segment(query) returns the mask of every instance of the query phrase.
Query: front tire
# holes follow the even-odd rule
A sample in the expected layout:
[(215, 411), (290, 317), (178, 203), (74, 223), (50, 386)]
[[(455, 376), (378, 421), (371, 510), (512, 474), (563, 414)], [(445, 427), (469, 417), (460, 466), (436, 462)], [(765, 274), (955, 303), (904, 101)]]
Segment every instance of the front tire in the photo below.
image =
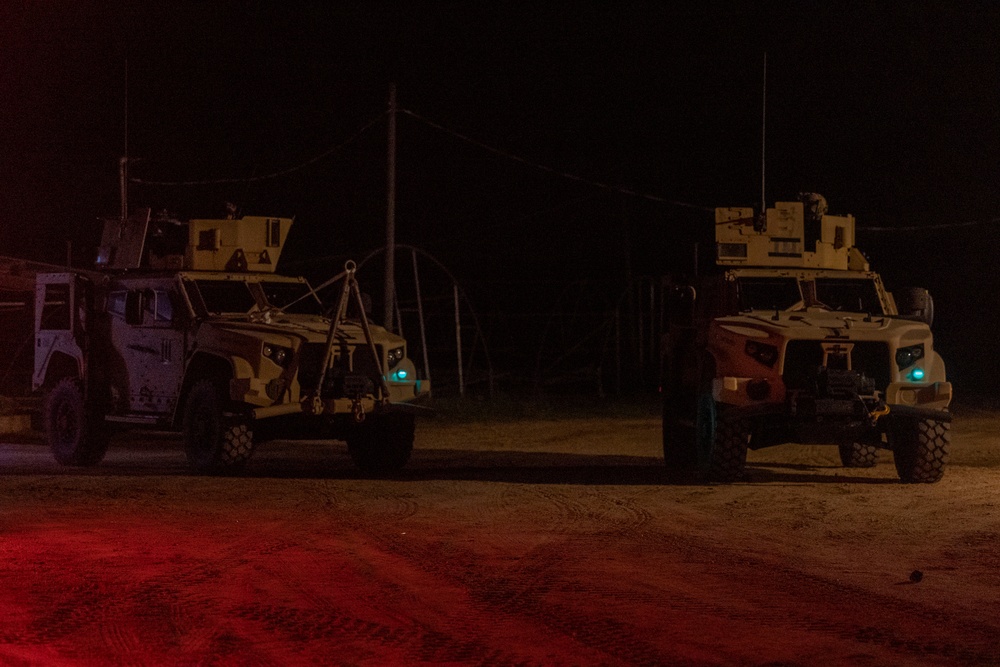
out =
[(212, 474), (237, 470), (244, 466), (253, 453), (255, 445), (251, 421), (245, 417), (226, 414), (227, 398), (215, 381), (202, 380), (195, 383), (188, 395), (183, 416), (183, 433), (186, 457), (191, 467), (199, 472)]
[(869, 442), (853, 442), (849, 443), (843, 443), (838, 446), (840, 459), (844, 467), (853, 468), (870, 468), (876, 465), (878, 454), (878, 449), (876, 445)]
[(61, 465), (76, 466), (92, 466), (98, 464), (105, 456), (110, 438), (110, 429), (99, 412), (86, 402), (80, 381), (72, 378), (67, 378), (60, 381), (49, 393), (45, 404), (44, 421), (49, 444), (55, 458)]
[(745, 470), (750, 436), (750, 426), (746, 419), (732, 418), (728, 417), (723, 409), (716, 406), (715, 430), (709, 462), (709, 474), (712, 480), (728, 483), (741, 479)]
[(399, 470), (407, 463), (412, 453), (415, 431), (415, 420), (413, 415), (402, 413), (370, 414), (364, 422), (353, 425), (347, 437), (348, 451), (355, 465), (363, 472), (381, 474)]
[(892, 448), (896, 469), (901, 481), (905, 483), (935, 483), (943, 477), (950, 450), (950, 422), (933, 419), (911, 418), (907, 419), (899, 418), (890, 430)]

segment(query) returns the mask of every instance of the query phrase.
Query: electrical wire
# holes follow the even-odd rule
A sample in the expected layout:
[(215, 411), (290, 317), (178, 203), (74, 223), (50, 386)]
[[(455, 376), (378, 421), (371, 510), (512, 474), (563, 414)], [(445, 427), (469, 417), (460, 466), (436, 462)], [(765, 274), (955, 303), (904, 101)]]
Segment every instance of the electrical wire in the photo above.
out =
[[(464, 142), (496, 155), (532, 168), (608, 191), (656, 202), (663, 203), (699, 211), (712, 212), (712, 208), (641, 192), (634, 189), (595, 180), (535, 162), (527, 158), (490, 145), (427, 118), (409, 109), (397, 107), (397, 111)], [(301, 170), (343, 149), (358, 139), (388, 114), (388, 110), (373, 118), (344, 141), (305, 161), (289, 168), (258, 176), (200, 180), (176, 181), (162, 181), (129, 177), (129, 181), (137, 184), (156, 186), (193, 186), (259, 182), (281, 177)], [(1000, 216), (988, 219), (930, 225), (890, 226), (858, 226), (857, 231), (874, 233), (893, 232), (919, 232), (955, 229), (1000, 223)]]
[(1000, 223), (1000, 216), (988, 219), (967, 221), (955, 223), (944, 223), (933, 225), (907, 226), (894, 227), (892, 226), (858, 226), (857, 231), (874, 232), (902, 232), (925, 231), (931, 231), (962, 228), (990, 224)]
[(347, 139), (339, 144), (295, 166), (268, 174), (259, 176), (191, 181), (158, 181), (135, 178), (130, 178), (131, 182), (144, 185), (163, 186), (192, 186), (258, 182), (273, 179), (299, 171), (331, 155), (344, 148), (359, 138), (368, 130), (386, 116), (388, 112), (383, 112), (368, 122)]
[(701, 211), (710, 211), (714, 209), (645, 193), (625, 187), (593, 180), (548, 166), (540, 164), (523, 157), (489, 145), (428, 119), (417, 113), (404, 108), (399, 108), (398, 112), (408, 115), (421, 122), (440, 131), (447, 133), (460, 140), (497, 155), (558, 176), (617, 193), (653, 201)]

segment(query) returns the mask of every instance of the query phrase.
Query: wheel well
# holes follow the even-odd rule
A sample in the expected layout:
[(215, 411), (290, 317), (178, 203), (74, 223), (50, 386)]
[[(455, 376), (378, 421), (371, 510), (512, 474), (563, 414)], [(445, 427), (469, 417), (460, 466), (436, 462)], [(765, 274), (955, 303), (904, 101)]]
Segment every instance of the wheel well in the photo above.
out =
[(80, 367), (77, 359), (64, 353), (56, 352), (50, 358), (47, 365), (45, 379), (42, 387), (47, 390), (51, 389), (61, 380), (65, 378), (80, 378)]
[[(179, 426), (183, 416), (184, 406), (191, 388), (198, 382), (205, 379), (209, 379), (223, 384), (233, 377), (233, 369), (230, 362), (218, 356), (205, 353), (196, 353), (188, 365), (173, 421), (175, 426)], [(228, 385), (223, 388), (228, 390)]]

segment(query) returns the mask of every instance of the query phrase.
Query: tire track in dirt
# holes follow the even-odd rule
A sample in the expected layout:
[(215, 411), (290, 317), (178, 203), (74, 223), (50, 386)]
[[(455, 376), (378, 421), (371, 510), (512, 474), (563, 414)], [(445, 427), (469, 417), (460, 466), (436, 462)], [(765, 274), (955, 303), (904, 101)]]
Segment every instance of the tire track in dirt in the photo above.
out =
[(100, 641), (107, 650), (106, 655), (115, 655), (121, 664), (137, 664), (142, 662), (141, 656), (145, 653), (147, 646), (140, 637), (134, 626), (134, 619), (128, 618), (123, 623), (119, 615), (102, 612), (98, 626), (100, 631)]
[[(302, 573), (321, 571), (328, 561), (327, 551), (321, 548), (308, 549), (303, 539), (291, 539), (255, 547), (253, 551), (267, 557), (253, 560), (255, 569), (265, 574), (267, 579), (280, 579), (302, 604), (290, 605), (255, 603), (237, 605), (226, 610), (227, 616), (261, 626), (262, 632), (252, 633), (261, 636), (279, 634), (293, 645), (314, 644), (335, 647), (346, 642), (362, 643), (379, 653), (388, 649), (410, 658), (406, 661), (453, 662), (504, 667), (529, 663), (478, 640), (449, 636), (419, 623), (403, 626), (395, 626), (360, 616), (343, 608), (335, 596), (318, 587), (316, 581), (302, 576), (289, 576), (282, 561), (282, 552), (295, 551), (288, 556)], [(417, 512), (418, 505), (412, 494), (405, 492), (395, 493), (376, 488), (370, 494), (344, 488), (343, 482), (325, 482), (312, 488), (308, 503), (324, 508), (322, 514), (314, 516), (301, 530), (315, 530), (328, 526), (334, 534), (343, 535), (347, 542), (340, 542), (347, 556), (356, 559), (360, 557), (351, 546), (355, 538), (351, 535), (360, 529), (364, 536), (388, 523), (404, 520)], [(351, 587), (352, 599), (369, 604), (373, 609), (394, 608), (393, 601), (415, 602), (420, 600), (398, 584), (377, 577), (365, 581), (364, 588)], [(229, 551), (240, 550), (235, 544)]]
[[(1000, 647), (995, 638), (1000, 635), (1000, 624), (990, 624), (974, 618), (944, 611), (927, 604), (902, 599), (840, 582), (771, 560), (766, 560), (688, 535), (681, 540), (658, 540), (649, 535), (643, 540), (649, 549), (669, 544), (673, 552), (691, 563), (710, 563), (720, 580), (741, 580), (739, 600), (715, 602), (671, 591), (670, 607), (685, 612), (702, 614), (732, 622), (745, 622), (747, 614), (738, 610), (748, 602), (753, 605), (753, 618), (768, 627), (786, 627), (884, 649), (906, 661), (923, 659), (934, 656), (967, 664), (994, 664), (1000, 661)], [(910, 629), (916, 626), (928, 630), (929, 637), (913, 637)], [(801, 599), (823, 600), (822, 604), (804, 608)], [(906, 620), (902, 626), (891, 627), (891, 619)], [(605, 589), (611, 595), (614, 589)]]
[[(468, 639), (491, 634), (479, 624), (495, 622), (496, 614), (535, 626), (539, 617), (547, 616), (536, 597), (547, 589), (548, 570), (557, 566), (558, 561), (545, 557), (520, 562), (516, 578), (482, 575), (482, 557), (456, 545), (454, 541), (436, 542), (431, 548), (404, 532), (384, 531), (386, 521), (403, 520), (419, 512), (420, 506), (409, 493), (398, 497), (381, 489), (374, 491), (378, 504), (354, 508), (351, 503), (339, 501), (336, 521), (346, 533), (360, 534), (376, 551), (390, 558), (400, 558), (407, 568), (435, 576), (468, 592), (473, 608), (487, 616), (451, 618), (447, 632), (417, 624), (406, 632), (369, 621), (362, 621), (349, 614), (332, 612), (330, 600), (316, 600), (316, 610), (243, 608), (240, 613), (294, 637), (297, 627), (305, 628), (305, 638), (327, 634), (339, 640), (376, 640), (409, 650), (418, 647), (416, 658), (422, 661), (485, 665), (532, 664), (533, 659), (513, 655), (484, 641)], [(474, 516), (495, 515), (495, 508), (507, 506), (515, 512), (525, 503), (557, 508), (550, 520), (554, 527), (571, 522), (605, 523), (610, 515), (619, 532), (648, 521), (649, 513), (624, 503), (606, 502), (607, 510), (596, 515), (587, 511), (587, 503), (579, 503), (559, 492), (509, 485), (488, 485), (487, 509), (470, 510)], [(548, 614), (547, 629), (555, 629), (578, 644), (581, 626), (585, 637), (603, 636), (598, 642), (607, 645), (614, 655), (631, 654), (633, 664), (660, 664), (658, 654), (651, 650), (641, 657), (636, 651), (634, 639), (623, 639), (624, 626), (618, 624), (611, 628), (593, 627), (588, 633), (586, 617), (568, 608), (560, 608)], [(419, 599), (397, 583), (376, 578), (368, 583), (373, 591), (364, 597), (382, 604), (401, 597), (417, 603)], [(336, 484), (324, 486), (322, 493), (342, 494)], [(595, 642), (587, 640), (581, 644), (591, 649)], [(523, 595), (508, 595), (512, 591), (523, 591)]]
[(372, 536), (386, 552), (402, 558), (410, 564), (437, 579), (447, 581), (468, 591), (474, 606), (485, 618), (466, 620), (471, 623), (493, 623), (496, 615), (532, 623), (539, 623), (578, 644), (603, 653), (610, 659), (637, 665), (662, 665), (670, 658), (634, 634), (628, 626), (612, 618), (593, 618), (567, 606), (549, 603), (541, 599), (551, 586), (549, 573), (555, 570), (557, 561), (546, 551), (530, 558), (515, 571), (497, 575), (487, 575), (478, 567), (480, 556), (453, 544), (445, 548), (438, 544), (419, 543), (386, 536)]
[[(594, 619), (567, 606), (542, 600), (561, 579), (561, 566), (564, 544), (542, 544), (504, 567), (502, 574), (484, 575), (481, 566), (481, 557), (467, 550), (436, 545), (422, 555), (412, 543), (388, 545), (389, 549), (434, 576), (449, 580), (469, 590), (474, 606), (485, 616), (500, 615), (516, 619), (529, 619), (561, 634), (575, 642), (632, 664), (662, 664), (664, 657), (657, 649), (641, 640), (625, 625), (613, 618)], [(565, 537), (587, 531), (603, 542), (635, 533), (651, 523), (652, 513), (633, 499), (609, 493), (594, 487), (531, 485), (503, 485), (476, 515), (492, 519), (492, 523), (516, 526), (514, 533), (520, 533), (525, 524), (534, 532)], [(505, 516), (499, 522), (495, 517), (497, 509)], [(434, 566), (443, 562), (447, 567)]]
[(272, 605), (251, 604), (233, 608), (232, 613), (240, 619), (260, 624), (272, 633), (279, 633), (296, 643), (329, 642), (332, 647), (348, 642), (364, 642), (367, 646), (393, 650), (413, 660), (431, 663), (451, 662), (457, 664), (480, 665), (487, 667), (511, 667), (528, 664), (521, 660), (476, 640), (461, 640), (418, 624), (410, 627), (392, 627), (376, 621), (362, 619), (335, 609), (312, 610)]
[(498, 513), (518, 524), (530, 524), (534, 531), (560, 535), (573, 534), (588, 526), (597, 527), (609, 536), (630, 534), (641, 529), (651, 521), (653, 516), (649, 510), (638, 506), (635, 500), (608, 493), (593, 487), (557, 487), (542, 485), (518, 485), (504, 484), (487, 487), (490, 496), (485, 507), (478, 510), (478, 517), (488, 517), (492, 523), (497, 523)]
[[(227, 574), (221, 567), (226, 563), (236, 567), (246, 563), (241, 545), (236, 544), (221, 550), (216, 560), (215, 553), (197, 557), (177, 554), (161, 563), (166, 569), (153, 576), (146, 576), (116, 584), (103, 590), (91, 589), (86, 594), (73, 597), (65, 604), (76, 609), (75, 621), (59, 620), (53, 625), (51, 615), (42, 616), (38, 622), (50, 629), (39, 638), (46, 643), (61, 641), (64, 646), (73, 637), (74, 643), (90, 647), (97, 655), (114, 655), (127, 664), (131, 660), (141, 663), (149, 654), (217, 655), (227, 644), (228, 630), (204, 620), (225, 617), (226, 605), (215, 595), (218, 582)], [(288, 542), (273, 542), (263, 547), (264, 555), (278, 553)], [(248, 642), (239, 642), (238, 651), (248, 658), (254, 654)], [(89, 625), (98, 625), (97, 633), (88, 632)]]
[(352, 483), (341, 480), (323, 480), (306, 485), (301, 489), (303, 498), (295, 504), (298, 509), (310, 512), (320, 511), (339, 518), (350, 516), (372, 515), (372, 520), (403, 520), (414, 515), (418, 509), (417, 497), (412, 493), (386, 488), (384, 482), (369, 481), (370, 486), (362, 490)]
[[(56, 604), (45, 605), (46, 613), (40, 615), (29, 623), (22, 635), (4, 638), (8, 643), (29, 644), (47, 644), (55, 642), (93, 625), (96, 621), (89, 604), (99, 593), (97, 584), (86, 582), (61, 591), (62, 595)], [(44, 601), (48, 596), (39, 591), (39, 601)]]
[[(751, 558), (723, 555), (704, 546), (699, 551), (710, 556), (719, 579), (745, 578), (738, 599), (728, 599), (725, 593), (715, 601), (671, 591), (669, 601), (670, 610), (733, 623), (745, 623), (750, 616), (761, 625), (772, 628), (783, 628), (884, 649), (901, 662), (920, 661), (936, 657), (971, 665), (994, 664), (1000, 661), (1000, 651), (995, 638), (1000, 635), (1000, 627), (972, 619), (957, 619), (952, 613), (836, 582), (792, 568)], [(615, 588), (590, 586), (585, 590), (589, 594), (612, 596), (617, 592)], [(641, 595), (636, 600), (661, 605), (665, 598), (661, 595)], [(815, 608), (832, 613), (815, 612), (801, 604), (802, 599), (824, 600)], [(565, 592), (580, 592), (579, 587), (571, 584)], [(893, 624), (900, 619), (907, 620), (902, 627)], [(767, 572), (766, 581), (754, 581), (763, 577), (760, 572)], [(920, 630), (926, 630), (926, 636), (920, 636)]]
[[(992, 639), (1000, 631), (999, 627), (971, 619), (957, 620), (929, 606), (837, 582), (792, 566), (782, 565), (696, 537), (674, 538), (657, 530), (636, 530), (648, 526), (650, 514), (622, 499), (596, 491), (587, 495), (598, 503), (596, 510), (584, 501), (546, 487), (529, 490), (556, 509), (557, 520), (549, 519), (539, 528), (544, 531), (554, 520), (567, 522), (558, 533), (569, 536), (590, 525), (611, 525), (570, 541), (573, 545), (555, 544), (537, 550), (497, 575), (486, 575), (476, 566), (479, 556), (452, 543), (447, 547), (375, 535), (382, 547), (430, 575), (466, 588), (483, 613), (530, 619), (590, 647), (633, 664), (656, 664), (666, 658), (659, 649), (634, 635), (634, 629), (612, 618), (595, 618), (558, 603), (542, 599), (551, 591), (600, 593), (612, 598), (621, 591), (598, 584), (581, 589), (578, 582), (567, 581), (553, 564), (563, 561), (567, 552), (597, 552), (608, 544), (607, 536), (629, 534), (635, 539), (634, 548), (662, 553), (692, 564), (710, 564), (718, 580), (743, 579), (735, 598), (732, 591), (713, 601), (671, 590), (668, 594), (647, 594), (646, 603), (669, 606), (672, 612), (746, 624), (751, 616), (755, 623), (871, 646), (906, 660), (936, 657), (968, 664), (987, 664), (999, 658)], [(522, 502), (507, 489), (497, 497), (500, 507)], [(816, 612), (802, 606), (801, 599), (824, 599)], [(885, 627), (884, 619), (912, 619), (901, 627)], [(914, 631), (914, 625), (933, 629), (928, 632)]]
[(102, 637), (106, 654), (122, 656), (137, 656), (148, 655), (150, 651), (197, 653), (208, 650), (219, 631), (198, 621), (217, 616), (220, 611), (219, 603), (211, 593), (212, 587), (222, 574), (216, 565), (206, 560), (188, 557), (174, 557), (169, 560), (169, 569), (163, 573), (128, 583), (129, 589), (102, 603)]

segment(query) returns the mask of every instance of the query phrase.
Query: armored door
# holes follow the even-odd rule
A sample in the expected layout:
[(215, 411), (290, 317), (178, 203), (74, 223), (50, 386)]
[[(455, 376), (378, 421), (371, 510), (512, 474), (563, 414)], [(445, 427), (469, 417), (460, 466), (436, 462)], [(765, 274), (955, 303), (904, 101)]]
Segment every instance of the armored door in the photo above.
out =
[(123, 366), (124, 386), (117, 389), (124, 395), (118, 397), (119, 402), (127, 405), (130, 412), (151, 415), (171, 415), (175, 409), (183, 377), (185, 358), (185, 332), (180, 318), (175, 317), (175, 297), (170, 286), (164, 285), (115, 290), (109, 294), (109, 314), (111, 318), (112, 343)]
[(35, 357), (33, 385), (36, 389), (44, 385), (51, 377), (82, 377), (84, 370), (84, 352), (80, 343), (85, 329), (85, 309), (83, 284), (79, 277), (71, 273), (38, 274), (37, 282), (35, 316)]

